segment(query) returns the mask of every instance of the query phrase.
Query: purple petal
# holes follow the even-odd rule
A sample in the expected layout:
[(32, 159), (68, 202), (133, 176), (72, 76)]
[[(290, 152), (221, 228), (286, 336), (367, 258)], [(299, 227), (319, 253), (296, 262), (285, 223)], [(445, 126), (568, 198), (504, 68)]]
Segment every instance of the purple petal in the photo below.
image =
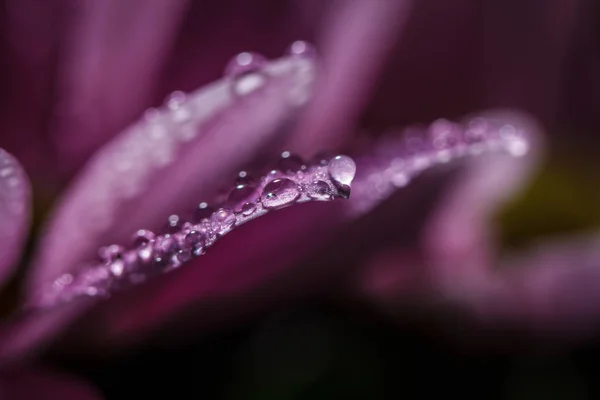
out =
[[(382, 220), (381, 215), (372, 222), (365, 215), (382, 203), (395, 189), (398, 182), (393, 174), (406, 173), (407, 183), (422, 171), (435, 165), (438, 160), (448, 161), (445, 148), (418, 154), (414, 158), (403, 153), (404, 141), (400, 138), (400, 147), (396, 148), (383, 142), (381, 152), (358, 160), (359, 170), (353, 186), (353, 193), (342, 215), (322, 204), (303, 210), (298, 208), (262, 219), (234, 232), (205, 256), (183, 270), (108, 302), (87, 317), (63, 343), (71, 348), (75, 340), (83, 338), (84, 348), (90, 339), (96, 344), (108, 343), (112, 345), (140, 343), (142, 335), (153, 331), (157, 326), (169, 324), (169, 331), (179, 332), (178, 323), (185, 321), (185, 333), (192, 335), (199, 329), (212, 329), (236, 317), (241, 318), (289, 298), (315, 292), (321, 286), (313, 284), (313, 277), (347, 272), (335, 267), (351, 265), (355, 251), (350, 249), (373, 246), (391, 230), (409, 235), (415, 232), (413, 219), (430, 200), (423, 201), (431, 195), (431, 188), (416, 183), (417, 193), (408, 194), (408, 201), (393, 204)], [(332, 265), (304, 259), (317, 251), (323, 254), (329, 254)], [(450, 149), (450, 156), (462, 157), (469, 153), (470, 145), (460, 144), (456, 149)], [(475, 144), (474, 148), (498, 144), (498, 138)], [(396, 162), (399, 155), (407, 157), (403, 165)], [(357, 218), (363, 222), (351, 227), (347, 223), (354, 222)], [(396, 201), (406, 195), (403, 191), (395, 197)], [(340, 234), (339, 240), (332, 242), (335, 232)], [(420, 156), (425, 156), (431, 161), (426, 163)], [(498, 131), (490, 128), (489, 132), (495, 135)], [(183, 316), (193, 313), (193, 318)], [(371, 239), (365, 243), (365, 235)], [(396, 219), (398, 224), (389, 224)]]
[(183, 0), (167, 1), (135, 1), (124, 3), (117, 0), (99, 2), (82, 2), (77, 8), (76, 17), (72, 19), (68, 29), (69, 38), (64, 43), (58, 70), (58, 105), (52, 127), (53, 139), (61, 157), (72, 164), (63, 166), (70, 169), (81, 164), (92, 152), (143, 110), (156, 87), (156, 81), (176, 35), (180, 20), (185, 12), (187, 2)]
[(340, 2), (331, 10), (322, 39), (323, 65), (323, 77), (314, 101), (310, 106), (298, 129), (299, 133), (291, 144), (291, 148), (307, 155), (316, 149), (329, 148), (337, 148), (342, 144), (345, 137), (353, 132), (353, 128), (368, 101), (379, 74), (408, 16), (411, 2), (407, 0), (399, 1), (362, 1)]
[(25, 173), (16, 160), (4, 150), (0, 149), (0, 283), (4, 281), (12, 271), (20, 254), (29, 229), (30, 215), (30, 186)]
[(142, 227), (154, 230), (162, 226), (167, 214), (191, 210), (201, 199), (213, 197), (217, 189), (257, 154), (269, 150), (270, 143), (282, 134), (279, 128), (293, 116), (305, 98), (312, 75), (312, 65), (309, 60), (283, 59), (268, 65), (265, 70), (270, 76), (261, 81), (263, 86), (248, 95), (234, 95), (229, 78), (212, 84), (190, 95), (180, 107), (153, 112), (129, 128), (98, 152), (81, 173), (59, 205), (48, 227), (37, 254), (32, 281), (33, 287), (52, 280), (64, 272), (70, 271), (86, 260), (93, 260), (99, 247), (113, 243), (127, 243), (131, 234)]

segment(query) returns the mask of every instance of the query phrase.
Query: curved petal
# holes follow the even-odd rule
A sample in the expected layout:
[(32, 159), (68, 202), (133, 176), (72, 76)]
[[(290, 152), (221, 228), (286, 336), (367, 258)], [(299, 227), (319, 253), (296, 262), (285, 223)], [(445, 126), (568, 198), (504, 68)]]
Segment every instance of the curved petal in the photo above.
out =
[(5, 151), (0, 148), (0, 283), (4, 281), (12, 271), (23, 247), (28, 232), (30, 219), (30, 186), (25, 173), (17, 161)]
[(103, 398), (96, 389), (92, 387), (88, 383), (80, 381), (61, 373), (38, 368), (29, 368), (6, 371), (0, 371), (0, 398), (4, 399), (27, 400), (34, 400), (42, 398), (50, 400), (99, 400)]
[(306, 155), (318, 148), (339, 148), (343, 143), (345, 136), (353, 132), (352, 128), (360, 117), (364, 106), (368, 101), (379, 74), (408, 17), (411, 1), (407, 0), (393, 1), (359, 1), (337, 2), (331, 7), (322, 32), (321, 42), (324, 58), (324, 68), (321, 85), (298, 128), (290, 147), (294, 150)]
[[(193, 335), (199, 328), (210, 329), (232, 320), (232, 316), (245, 317), (274, 303), (323, 289), (315, 277), (331, 276), (337, 273), (343, 274), (339, 267), (358, 262), (365, 255), (358, 250), (369, 246), (362, 245), (365, 234), (370, 236), (369, 244), (389, 242), (389, 235), (404, 234), (404, 240), (409, 240), (421, 222), (419, 209), (423, 211), (423, 216), (444, 187), (447, 175), (436, 176), (424, 184), (418, 180), (405, 191), (394, 195), (394, 201), (386, 201), (387, 207), (377, 207), (398, 188), (405, 185), (416, 175), (438, 163), (469, 154), (470, 144), (461, 144), (455, 149), (425, 149), (414, 157), (406, 152), (406, 140), (397, 138), (393, 143), (384, 143), (372, 154), (357, 161), (359, 167), (351, 198), (340, 214), (324, 204), (315, 204), (313, 208), (306, 206), (304, 211), (297, 207), (270, 217), (266, 217), (232, 233), (227, 239), (191, 267), (106, 303), (87, 317), (64, 341), (65, 348), (76, 348), (78, 352), (92, 341), (97, 345), (108, 344), (112, 347), (121, 344), (141, 343), (142, 334), (155, 331), (157, 326), (170, 324), (168, 331)], [(489, 142), (475, 143), (474, 149), (489, 146), (501, 147), (513, 143), (510, 138), (505, 144), (499, 136)], [(502, 128), (502, 124), (491, 123), (489, 133), (494, 136)], [(390, 220), (397, 220), (403, 228), (400, 233)], [(185, 330), (176, 328), (181, 321), (185, 321)], [(375, 215), (368, 214), (375, 209)]]
[[(178, 92), (162, 110), (150, 110), (145, 117), (99, 151), (77, 179), (59, 206), (41, 241), (30, 278), (30, 298), (35, 299), (43, 289), (62, 273), (76, 270), (85, 261), (93, 260), (100, 245), (115, 242), (128, 242), (131, 234), (143, 226), (152, 229), (163, 227), (166, 222), (166, 211), (192, 210), (199, 201), (213, 197), (223, 182), (234, 176), (241, 166), (246, 165), (258, 154), (270, 153), (285, 131), (284, 127), (308, 99), (314, 73), (313, 62), (308, 59), (293, 57), (267, 63), (261, 71), (233, 79), (228, 77), (189, 95), (185, 101)], [(5, 359), (16, 357), (35, 343), (48, 339), (84, 310), (86, 305), (54, 309), (43, 315), (26, 315), (15, 324), (7, 323), (1, 335), (12, 339), (4, 340), (1, 351)]]
[[(282, 136), (282, 128), (308, 98), (307, 94), (314, 74), (311, 60), (291, 57), (268, 64), (262, 72), (244, 76), (241, 80), (225, 78), (193, 93), (183, 100), (183, 94), (177, 93), (161, 111), (152, 110), (139, 122), (133, 125), (99, 151), (80, 174), (60, 203), (47, 228), (38, 250), (30, 283), (33, 289), (56, 278), (62, 273), (71, 271), (83, 262), (94, 259), (99, 246), (114, 243), (127, 243), (131, 234), (140, 228), (155, 229), (164, 227), (168, 214), (191, 210), (199, 201), (212, 198), (223, 183), (258, 154), (270, 151), (275, 141)], [(253, 90), (242, 94), (240, 90)]]

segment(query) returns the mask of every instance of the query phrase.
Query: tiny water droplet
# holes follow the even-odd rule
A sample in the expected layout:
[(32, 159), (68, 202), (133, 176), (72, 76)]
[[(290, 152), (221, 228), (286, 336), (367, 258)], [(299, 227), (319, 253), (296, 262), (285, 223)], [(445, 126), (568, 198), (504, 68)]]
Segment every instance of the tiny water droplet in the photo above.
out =
[(121, 246), (115, 244), (99, 248), (98, 254), (102, 262), (107, 264), (115, 260), (120, 259), (121, 255), (124, 253), (125, 249)]
[(255, 188), (253, 186), (245, 185), (237, 185), (230, 193), (227, 201), (227, 205), (233, 208), (234, 211), (239, 212), (244, 204), (249, 202), (253, 202), (258, 199), (258, 195)]
[(339, 155), (330, 160), (328, 167), (329, 173), (332, 180), (336, 183), (347, 186), (350, 185), (356, 173), (356, 165), (354, 161), (349, 156)]
[(192, 258), (192, 253), (188, 250), (180, 250), (176, 255), (178, 261), (182, 263), (184, 263), (188, 261)]
[(183, 223), (182, 219), (177, 215), (172, 215), (168, 217), (166, 229), (168, 233), (174, 233), (180, 230)]
[(279, 208), (294, 202), (300, 195), (300, 191), (297, 185), (292, 180), (284, 178), (276, 179), (270, 182), (265, 186), (261, 195), (261, 201), (265, 209)]
[(238, 185), (251, 185), (255, 183), (255, 179), (246, 171), (240, 171), (237, 176), (236, 179), (235, 184)]
[(193, 230), (187, 234), (184, 240), (185, 249), (193, 251), (199, 247), (204, 247), (206, 243), (206, 237), (203, 233), (199, 231)]
[(243, 215), (247, 216), (252, 214), (256, 210), (256, 206), (254, 203), (248, 202), (241, 207), (241, 211)]
[(309, 162), (311, 164), (309, 165), (320, 166), (324, 166), (328, 165), (330, 158), (331, 160), (334, 156), (333, 152), (328, 151), (321, 151), (312, 156)]
[(180, 91), (174, 91), (166, 98), (165, 103), (168, 108), (172, 110), (175, 110), (185, 103), (186, 99), (186, 95), (184, 92)]
[(303, 160), (299, 156), (292, 154), (288, 151), (284, 151), (281, 155), (281, 158), (277, 164), (277, 168), (283, 172), (297, 172), (305, 168)]
[(288, 48), (286, 53), (291, 56), (299, 56), (305, 58), (316, 58), (316, 50), (314, 46), (306, 41), (299, 40), (292, 43)]
[(322, 181), (317, 181), (312, 183), (312, 184), (309, 188), (308, 194), (312, 199), (321, 200), (327, 200), (331, 199), (332, 195), (332, 191), (330, 187), (326, 182)]
[(216, 230), (222, 234), (227, 231), (232, 227), (236, 220), (235, 214), (231, 210), (224, 208), (222, 208), (213, 214), (212, 218), (213, 222), (217, 225)]
[(204, 219), (210, 217), (214, 211), (214, 209), (208, 205), (209, 204), (205, 202), (201, 202), (197, 207), (194, 213), (194, 215), (193, 219), (195, 223), (199, 223), (200, 222)]
[(261, 72), (267, 62), (266, 58), (259, 54), (252, 52), (244, 52), (235, 56), (227, 65), (225, 71), (225, 75), (233, 79), (232, 87), (233, 91), (236, 95), (245, 95), (255, 90), (264, 84), (265, 76)]
[(154, 246), (155, 260), (161, 259), (162, 260), (168, 259), (170, 255), (171, 255), (176, 251), (177, 245), (175, 238), (168, 234), (157, 239)]

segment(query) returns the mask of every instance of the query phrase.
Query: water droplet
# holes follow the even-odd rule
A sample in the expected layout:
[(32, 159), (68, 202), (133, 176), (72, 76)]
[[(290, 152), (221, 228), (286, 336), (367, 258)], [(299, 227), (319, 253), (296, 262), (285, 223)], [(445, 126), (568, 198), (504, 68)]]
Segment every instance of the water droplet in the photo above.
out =
[(339, 155), (330, 160), (328, 167), (330, 177), (335, 183), (348, 186), (354, 178), (356, 171), (356, 165), (350, 156)]
[(446, 149), (458, 143), (459, 137), (456, 127), (449, 121), (444, 119), (440, 119), (433, 122), (430, 126), (428, 131), (431, 138), (433, 147), (436, 149), (441, 150)]
[(294, 42), (289, 46), (287, 50), (287, 54), (291, 56), (299, 56), (305, 58), (316, 58), (316, 50), (313, 45), (305, 41), (298, 40)]
[(268, 183), (264, 188), (261, 197), (261, 201), (265, 209), (278, 208), (287, 205), (295, 201), (300, 195), (300, 191), (297, 185), (292, 180), (283, 178), (281, 179), (276, 179)]
[(308, 194), (312, 199), (321, 200), (327, 200), (331, 199), (333, 193), (331, 187), (326, 182), (322, 181), (316, 181), (310, 185)]
[(244, 95), (253, 91), (262, 86), (265, 80), (265, 76), (261, 72), (267, 61), (262, 55), (251, 52), (244, 52), (235, 56), (228, 64), (225, 70), (225, 75), (233, 79), (234, 80), (232, 88), (234, 93), (237, 95)]
[(180, 91), (174, 91), (166, 98), (165, 103), (168, 108), (172, 110), (175, 110), (185, 103), (186, 99), (186, 95), (184, 92)]
[(312, 156), (309, 162), (310, 165), (319, 166), (324, 166), (328, 165), (329, 161), (333, 158), (334, 154), (332, 152), (328, 151), (321, 151)]
[(192, 258), (192, 252), (191, 252), (188, 250), (180, 250), (176, 255), (177, 259), (180, 263), (184, 263), (188, 261)]
[(186, 250), (195, 251), (199, 247), (204, 247), (206, 243), (206, 236), (201, 231), (193, 230), (187, 234), (184, 240), (184, 245)]
[(161, 262), (168, 259), (177, 249), (177, 244), (175, 238), (168, 234), (157, 239), (154, 245), (154, 251), (155, 261), (160, 263)]
[(242, 207), (245, 203), (257, 201), (258, 195), (255, 188), (252, 186), (242, 185), (238, 185), (230, 193), (227, 201), (227, 205), (233, 208), (233, 210), (237, 212), (241, 211)]
[(172, 215), (168, 217), (166, 229), (168, 233), (173, 233), (178, 232), (181, 228), (183, 222), (179, 216), (177, 215)]
[(118, 259), (113, 261), (109, 264), (109, 269), (112, 274), (117, 277), (123, 276), (122, 275), (125, 269), (125, 264), (123, 260)]
[(281, 155), (281, 159), (279, 161), (277, 165), (278, 169), (284, 172), (296, 172), (300, 170), (305, 168), (303, 160), (299, 156), (292, 154), (288, 151), (284, 151)]
[(102, 262), (107, 264), (115, 260), (120, 259), (125, 250), (123, 247), (115, 244), (99, 248), (98, 254)]
[(230, 209), (222, 208), (213, 214), (212, 219), (216, 225), (215, 227), (218, 232), (222, 234), (225, 233), (232, 227), (236, 220), (234, 213)]
[(255, 183), (255, 179), (248, 172), (244, 171), (240, 171), (237, 176), (236, 179), (235, 184), (238, 185), (252, 185)]
[(197, 207), (194, 213), (194, 215), (193, 219), (195, 223), (199, 223), (200, 222), (204, 219), (210, 217), (214, 211), (214, 209), (208, 205), (209, 204), (205, 202), (201, 202)]
[(252, 214), (256, 210), (256, 206), (254, 203), (248, 202), (241, 207), (241, 211), (243, 215), (247, 216)]

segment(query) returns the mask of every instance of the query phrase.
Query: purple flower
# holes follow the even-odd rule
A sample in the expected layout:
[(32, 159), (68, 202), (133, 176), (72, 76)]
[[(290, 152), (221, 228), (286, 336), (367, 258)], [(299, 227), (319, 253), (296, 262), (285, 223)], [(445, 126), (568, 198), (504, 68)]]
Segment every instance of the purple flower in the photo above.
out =
[[(492, 213), (527, 182), (543, 153), (544, 134), (536, 121), (512, 109), (523, 109), (549, 128), (569, 120), (592, 127), (596, 117), (589, 106), (597, 95), (597, 75), (583, 97), (576, 83), (567, 89), (561, 83), (573, 75), (591, 74), (580, 60), (599, 61), (589, 54), (581, 25), (592, 2), (553, 1), (541, 10), (529, 2), (515, 6), (496, 1), (481, 7), (477, 2), (356, 1), (334, 2), (267, 1), (251, 6), (243, 2), (193, 4), (182, 1), (8, 2), (3, 18), (3, 130), (0, 157), (0, 280), (7, 280), (17, 267), (28, 233), (32, 197), (60, 194), (39, 236), (26, 271), (24, 297), (28, 305), (48, 307), (6, 321), (0, 332), (0, 363), (8, 364), (34, 356), (43, 344), (93, 351), (120, 351), (140, 345), (159, 328), (174, 332), (179, 339), (273, 307), (276, 303), (346, 289), (385, 309), (411, 303), (460, 308), (478, 329), (507, 326), (552, 336), (560, 329), (560, 338), (589, 334), (597, 321), (598, 254), (592, 244), (554, 245), (516, 261), (497, 262), (491, 220)], [(494, 270), (499, 263), (522, 266), (509, 272)], [(315, 41), (320, 58), (308, 43), (294, 40), (300, 37)], [(579, 106), (576, 113), (565, 103), (575, 97)], [(330, 149), (337, 153), (317, 157), (318, 151)], [(246, 49), (274, 56), (270, 61)], [(220, 69), (227, 65), (225, 77), (217, 80)], [(210, 214), (207, 204), (222, 207)], [(292, 43), (286, 55), (274, 57)]]

